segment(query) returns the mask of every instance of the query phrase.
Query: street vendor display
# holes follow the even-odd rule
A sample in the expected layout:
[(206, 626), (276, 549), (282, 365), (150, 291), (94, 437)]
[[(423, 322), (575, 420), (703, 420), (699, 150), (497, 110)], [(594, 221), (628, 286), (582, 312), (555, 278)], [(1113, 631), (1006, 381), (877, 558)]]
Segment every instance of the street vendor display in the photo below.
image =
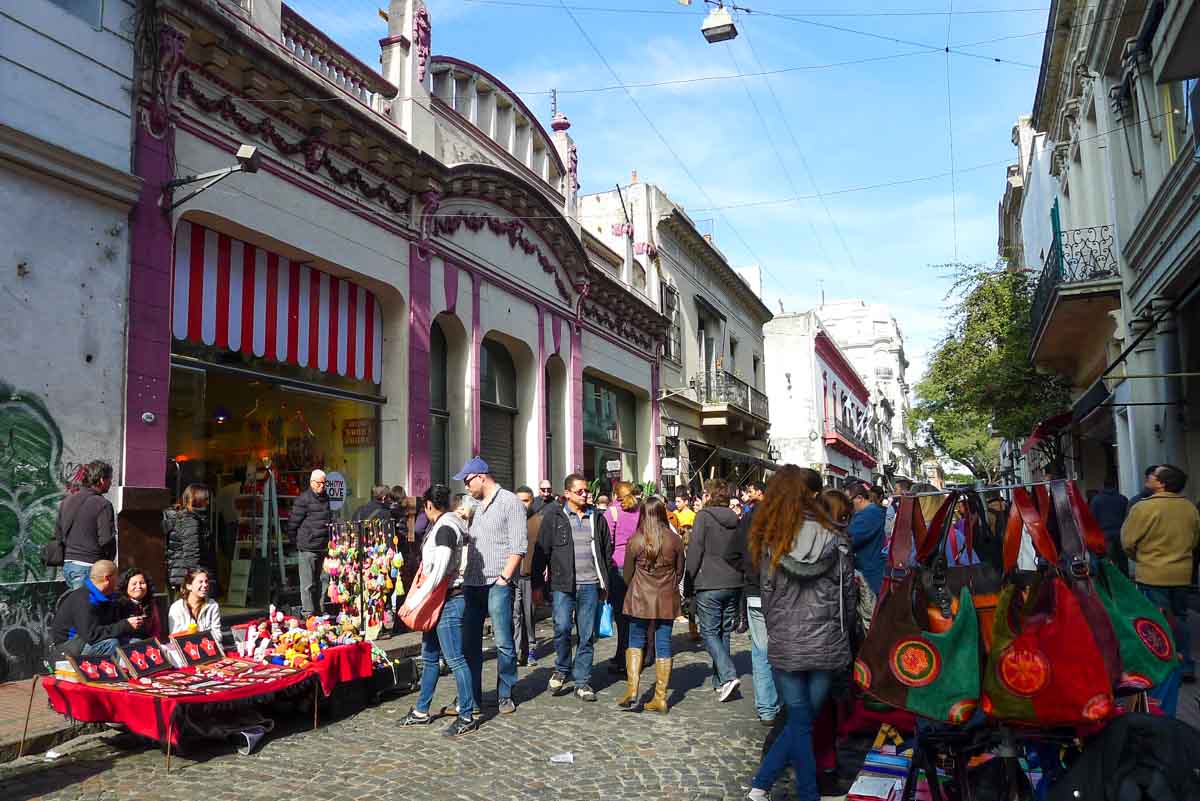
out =
[[(996, 766), (997, 781), (1017, 793), (1017, 757), (1036, 743), (1075, 742), (1101, 732), (1111, 719), (1139, 706), (1136, 695), (1165, 681), (1179, 664), (1167, 619), (1105, 555), (1105, 539), (1075, 483), (1062, 480), (1012, 488), (1009, 514), (992, 529), (976, 491), (950, 490), (927, 527), (915, 495), (900, 496), (893, 537), (888, 550), (888, 575), (869, 631), (854, 666), (854, 682), (870, 697), (933, 722), (919, 727), (913, 762), (906, 776), (903, 799), (915, 797), (918, 771), (925, 771), (927, 790), (935, 801), (943, 796), (929, 773), (943, 756), (964, 764), (972, 755), (983, 760), (994, 750), (1008, 767)], [(1018, 570), (1018, 556), (1024, 547), (1037, 554), (1035, 570)], [(994, 561), (978, 543), (1000, 544)], [(965, 773), (948, 779), (961, 785)]]
[(401, 575), (405, 560), (399, 550), (399, 528), (393, 519), (372, 518), (331, 524), (328, 549), (323, 568), (329, 577), (328, 595), (330, 602), (340, 605), (344, 612), (352, 614), (354, 621), (369, 639), (374, 639), (382, 628), (391, 628), (393, 624), (393, 599), (405, 594)]

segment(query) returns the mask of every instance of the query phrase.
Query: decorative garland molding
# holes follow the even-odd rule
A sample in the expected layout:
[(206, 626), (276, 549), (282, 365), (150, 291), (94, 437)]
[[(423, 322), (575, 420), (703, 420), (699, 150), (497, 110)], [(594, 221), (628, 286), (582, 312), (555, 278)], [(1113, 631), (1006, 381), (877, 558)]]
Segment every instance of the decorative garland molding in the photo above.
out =
[[(234, 101), (235, 93), (227, 87), (227, 93), (219, 97), (208, 97), (194, 84), (189, 72), (184, 70), (178, 76), (178, 95), (189, 100), (205, 113), (218, 115), (227, 122), (231, 123), (244, 133), (257, 136), (286, 156), (303, 156), (305, 169), (317, 175), (323, 171), (336, 186), (352, 189), (366, 199), (380, 203), (394, 213), (410, 215), (412, 207), (412, 197), (407, 193), (399, 194), (393, 191), (383, 182), (373, 184), (367, 180), (358, 165), (343, 170), (333, 163), (329, 153), (333, 152), (352, 162), (356, 161), (337, 148), (326, 143), (321, 132), (291, 142), (283, 136), (268, 115), (256, 121), (248, 117), (239, 110)], [(205, 75), (206, 79), (218, 85), (222, 83), (213, 76)]]
[(502, 220), (487, 214), (460, 213), (436, 218), (433, 227), (433, 232), (442, 236), (451, 236), (464, 227), (471, 232), (477, 233), (487, 228), (493, 235), (506, 237), (511, 248), (518, 248), (527, 255), (535, 256), (544, 272), (553, 276), (556, 288), (563, 299), (570, 303), (571, 295), (556, 268), (555, 262), (546, 255), (540, 245), (526, 237), (524, 233), (525, 226), (518, 220)]

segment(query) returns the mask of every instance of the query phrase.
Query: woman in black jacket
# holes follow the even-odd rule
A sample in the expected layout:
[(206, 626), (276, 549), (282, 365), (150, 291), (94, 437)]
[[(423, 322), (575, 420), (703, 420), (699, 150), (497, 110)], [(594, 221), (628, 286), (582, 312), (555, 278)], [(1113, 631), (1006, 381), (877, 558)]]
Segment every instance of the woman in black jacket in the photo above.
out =
[(787, 725), (766, 754), (747, 797), (750, 801), (769, 799), (769, 791), (790, 762), (794, 770), (797, 801), (820, 801), (812, 739), (812, 727), (827, 699), (834, 674), (848, 667), (851, 657), (850, 639), (857, 600), (851, 541), (837, 525), (812, 489), (814, 471), (787, 464), (772, 478), (770, 491), (755, 513), (749, 539), (750, 557), (761, 566), (762, 606), (769, 640), (768, 655), (780, 701), (788, 707)]
[(162, 526), (166, 541), (166, 552), (169, 584), (177, 591), (189, 569), (197, 567), (204, 567), (210, 576), (210, 592), (215, 594), (216, 562), (215, 542), (210, 528), (209, 511), (210, 492), (203, 484), (190, 484), (183, 492), (178, 506), (164, 511)]

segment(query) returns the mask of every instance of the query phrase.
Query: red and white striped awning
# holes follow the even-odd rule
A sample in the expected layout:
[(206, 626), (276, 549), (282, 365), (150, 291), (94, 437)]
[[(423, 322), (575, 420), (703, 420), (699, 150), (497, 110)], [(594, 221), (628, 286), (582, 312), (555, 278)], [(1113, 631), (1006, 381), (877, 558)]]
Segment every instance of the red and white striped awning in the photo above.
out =
[(382, 379), (382, 313), (377, 299), (364, 288), (195, 223), (180, 221), (176, 232), (172, 321), (173, 337), (186, 340), (377, 383)]

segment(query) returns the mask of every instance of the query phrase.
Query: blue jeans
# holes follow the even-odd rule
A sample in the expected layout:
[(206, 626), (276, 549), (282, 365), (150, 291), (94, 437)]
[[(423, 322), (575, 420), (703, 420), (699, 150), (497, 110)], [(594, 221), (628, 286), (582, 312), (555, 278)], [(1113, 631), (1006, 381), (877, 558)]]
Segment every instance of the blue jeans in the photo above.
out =
[(748, 606), (747, 611), (751, 648), (753, 683), (756, 709), (759, 719), (770, 720), (775, 718), (780, 708), (778, 694), (775, 686), (772, 669), (768, 660), (768, 636), (762, 607)]
[(713, 663), (713, 688), (737, 678), (737, 672), (732, 658), (730, 640), (738, 605), (740, 600), (740, 590), (730, 589), (697, 591), (695, 596), (698, 622), (703, 641)]
[[(576, 587), (575, 593), (552, 591), (552, 599), (556, 654), (555, 671), (564, 676), (572, 676), (577, 688), (588, 685), (591, 677), (600, 589), (598, 584), (584, 584)], [(578, 628), (578, 645), (573, 663), (571, 658), (572, 628)]]
[(1176, 715), (1182, 678), (1195, 675), (1195, 663), (1191, 653), (1191, 634), (1187, 619), (1189, 587), (1158, 587), (1138, 583), (1138, 588), (1149, 601), (1159, 608), (1169, 613), (1173, 636), (1177, 652), (1183, 656), (1183, 663), (1171, 672), (1166, 680), (1150, 691), (1149, 695), (1160, 703), (1165, 714), (1173, 719)]
[(89, 578), (91, 566), (71, 563), (65, 563), (62, 567), (64, 577), (68, 589), (76, 589), (84, 585), (85, 578)]
[(482, 704), (483, 620), (490, 616), (497, 649), (498, 700), (511, 699), (512, 690), (517, 681), (517, 664), (513, 633), (513, 592), (512, 587), (494, 584), (487, 586), (464, 587), (466, 602), (463, 626), (463, 647), (464, 655), (471, 672), (473, 693), (476, 703)]
[(653, 630), (656, 660), (670, 659), (672, 655), (671, 646), (671, 639), (673, 624), (673, 620), (653, 620), (629, 617), (629, 640), (628, 647), (635, 649), (645, 649), (647, 638), (651, 625)]
[(96, 642), (83, 645), (81, 652), (81, 656), (91, 656), (110, 657), (114, 655), (120, 643), (117, 638), (108, 638)]
[(444, 658), (454, 677), (461, 718), (471, 719), (475, 701), (472, 684), (472, 677), (463, 653), (463, 630), (466, 605), (465, 595), (461, 595), (445, 600), (436, 629), (423, 632), (421, 653), (423, 664), (419, 695), (415, 710), (421, 713), (428, 713), (439, 676), (439, 660)]
[(775, 683), (782, 700), (788, 708), (787, 724), (764, 758), (752, 782), (753, 787), (769, 791), (790, 762), (795, 776), (797, 801), (821, 801), (816, 778), (816, 766), (812, 742), (812, 727), (830, 691), (832, 676), (830, 671), (795, 672), (774, 670)]

